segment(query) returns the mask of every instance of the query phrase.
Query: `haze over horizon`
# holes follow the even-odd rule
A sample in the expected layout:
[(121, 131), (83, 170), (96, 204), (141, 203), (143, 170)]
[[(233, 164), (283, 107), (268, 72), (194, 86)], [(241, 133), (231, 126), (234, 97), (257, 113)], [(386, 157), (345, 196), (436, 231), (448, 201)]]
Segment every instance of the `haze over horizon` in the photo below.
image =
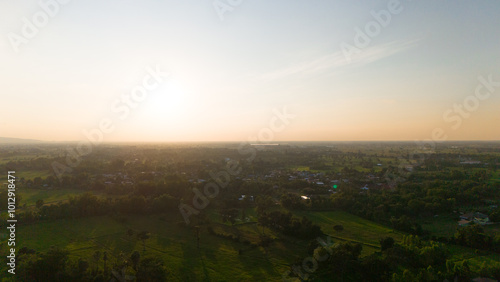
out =
[[(103, 133), (104, 141), (114, 142), (245, 141), (266, 129), (274, 131), (272, 141), (408, 141), (430, 139), (437, 134), (449, 140), (500, 140), (500, 133), (496, 126), (500, 121), (500, 38), (498, 34), (500, 1), (461, 2), (439, 1), (318, 1), (314, 3), (303, 1), (242, 1), (220, 17), (212, 2), (146, 1), (107, 1), (72, 1), (60, 6), (32, 38), (25, 38), (25, 43), (13, 44), (13, 33), (20, 37), (26, 23), (45, 10), (35, 1), (0, 1), (1, 34), (0, 47), (0, 88), (4, 94), (0, 123), (0, 136), (48, 141), (68, 141), (86, 139), (84, 132), (113, 126), (112, 132)], [(342, 46), (354, 46), (360, 29), (366, 37), (366, 28), (383, 11), (390, 11), (397, 10), (363, 46), (348, 59)], [(124, 97), (146, 82), (150, 87), (143, 101), (132, 103)], [(286, 112), (295, 116), (284, 123), (280, 120), (273, 126), (277, 111), (282, 112), (286, 106)]]

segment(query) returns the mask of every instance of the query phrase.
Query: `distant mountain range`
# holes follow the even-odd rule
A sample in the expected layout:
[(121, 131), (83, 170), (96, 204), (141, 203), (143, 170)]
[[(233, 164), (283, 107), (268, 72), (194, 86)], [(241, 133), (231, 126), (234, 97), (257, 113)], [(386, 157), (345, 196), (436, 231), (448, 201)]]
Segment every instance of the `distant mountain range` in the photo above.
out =
[(12, 138), (6, 137), (0, 137), (0, 144), (19, 144), (34, 143), (38, 143), (43, 141), (31, 139)]

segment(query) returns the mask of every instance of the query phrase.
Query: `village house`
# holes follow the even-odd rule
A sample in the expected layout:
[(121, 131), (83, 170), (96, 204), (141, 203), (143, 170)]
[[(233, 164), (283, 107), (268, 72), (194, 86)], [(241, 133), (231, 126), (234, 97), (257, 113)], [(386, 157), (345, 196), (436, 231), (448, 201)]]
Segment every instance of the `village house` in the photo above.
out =
[(483, 213), (476, 212), (473, 212), (469, 213), (460, 215), (460, 221), (458, 222), (459, 226), (466, 226), (473, 222), (477, 224), (484, 225), (489, 223), (489, 220), (488, 215), (483, 214)]

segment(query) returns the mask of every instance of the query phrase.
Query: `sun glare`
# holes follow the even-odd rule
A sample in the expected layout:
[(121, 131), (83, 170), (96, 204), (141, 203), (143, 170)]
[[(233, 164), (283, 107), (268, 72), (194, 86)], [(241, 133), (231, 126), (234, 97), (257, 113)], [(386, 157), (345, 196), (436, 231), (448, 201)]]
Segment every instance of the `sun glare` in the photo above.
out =
[(173, 82), (168, 82), (157, 90), (152, 92), (145, 103), (145, 113), (149, 118), (154, 119), (154, 123), (161, 123), (182, 122), (188, 115), (189, 108), (188, 105), (188, 95), (178, 82), (172, 81)]

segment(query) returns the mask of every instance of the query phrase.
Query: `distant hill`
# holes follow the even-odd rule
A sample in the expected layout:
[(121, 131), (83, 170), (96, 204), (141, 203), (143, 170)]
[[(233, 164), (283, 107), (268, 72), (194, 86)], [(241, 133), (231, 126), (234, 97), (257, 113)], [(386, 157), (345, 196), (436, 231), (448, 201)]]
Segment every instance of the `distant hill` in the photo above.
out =
[(20, 144), (33, 143), (37, 143), (41, 142), (40, 140), (28, 139), (14, 138), (4, 137), (0, 137), (0, 144)]

